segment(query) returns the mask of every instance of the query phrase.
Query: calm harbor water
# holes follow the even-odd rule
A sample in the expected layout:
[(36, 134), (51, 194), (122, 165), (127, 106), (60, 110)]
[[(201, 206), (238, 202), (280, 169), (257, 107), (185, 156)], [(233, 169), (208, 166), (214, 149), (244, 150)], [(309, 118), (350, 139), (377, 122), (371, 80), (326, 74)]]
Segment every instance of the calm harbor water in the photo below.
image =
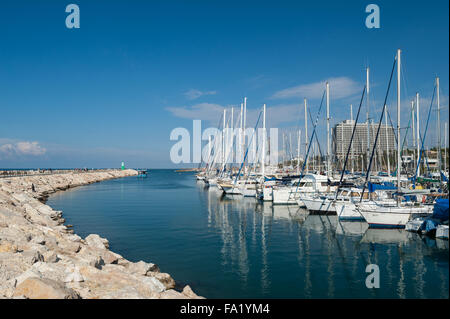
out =
[[(163, 272), (169, 273), (181, 285), (189, 284), (197, 294), (210, 298), (449, 298), (449, 258), (448, 241), (433, 240), (400, 230), (385, 230), (367, 229), (367, 224), (360, 222), (339, 222), (335, 216), (308, 215), (306, 211), (294, 206), (274, 206), (270, 203), (263, 203), (251, 198), (239, 198), (235, 200), (220, 196), (217, 190), (205, 188), (195, 181), (194, 173), (177, 173), (172, 170), (151, 170), (147, 178), (132, 177), (108, 181), (81, 187), (52, 195), (47, 203), (55, 209), (63, 210), (67, 224), (73, 224), (75, 232), (83, 237), (93, 232), (109, 239), (111, 250), (133, 261), (142, 260), (158, 264)], [(367, 289), (365, 283), (367, 274), (365, 270), (368, 264), (378, 264), (380, 271), (380, 289)]]

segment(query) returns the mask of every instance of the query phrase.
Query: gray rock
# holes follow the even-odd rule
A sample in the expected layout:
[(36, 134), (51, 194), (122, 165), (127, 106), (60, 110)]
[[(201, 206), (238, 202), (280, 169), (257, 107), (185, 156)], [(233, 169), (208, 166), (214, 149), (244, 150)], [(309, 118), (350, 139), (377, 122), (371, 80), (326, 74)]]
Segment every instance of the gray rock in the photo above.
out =
[(157, 279), (153, 277), (146, 277), (142, 279), (142, 282), (153, 292), (161, 293), (162, 292), (166, 290), (166, 287)]
[(18, 297), (23, 296), (27, 298), (34, 299), (79, 299), (80, 297), (78, 293), (72, 289), (66, 287), (61, 283), (50, 279), (42, 278), (28, 278), (17, 286), (14, 292), (13, 297)]
[(128, 271), (131, 273), (145, 276), (150, 272), (158, 272), (159, 270), (158, 266), (152, 263), (147, 263), (143, 261), (141, 261), (134, 263), (130, 263), (128, 266)]
[(33, 237), (31, 240), (32, 243), (43, 245), (45, 244), (45, 240), (43, 236), (36, 236), (38, 237)]
[(117, 264), (120, 256), (119, 257), (115, 254), (109, 251), (105, 251), (107, 252), (102, 253), (101, 257), (103, 260), (105, 264)]
[(42, 261), (44, 261), (44, 257), (43, 256), (39, 251), (35, 250), (28, 250), (30, 251), (25, 251), (21, 253), (21, 254), (27, 264), (32, 265), (37, 262)]
[(96, 258), (92, 259), (89, 263), (89, 265), (94, 267), (98, 269), (102, 269), (102, 268), (105, 264), (105, 263), (101, 256), (97, 256)]
[(58, 246), (65, 252), (69, 252), (76, 253), (80, 251), (81, 247), (80, 243), (69, 241), (60, 241), (62, 242), (58, 242)]
[(64, 282), (83, 282), (84, 280), (84, 278), (80, 273), (78, 268), (76, 268), (72, 271), (74, 272), (69, 272), (64, 280)]
[(103, 238), (96, 234), (89, 234), (85, 239), (86, 243), (90, 246), (95, 247), (101, 249), (108, 249), (109, 247), (109, 243), (107, 239)]
[(50, 263), (55, 263), (59, 261), (60, 259), (56, 253), (52, 251), (50, 251), (44, 254), (44, 258), (45, 262)]
[(175, 282), (172, 277), (168, 274), (167, 273), (153, 272), (149, 272), (145, 275), (148, 276), (153, 277), (155, 278), (164, 285), (166, 289), (171, 289), (175, 288)]
[(42, 276), (42, 274), (36, 269), (31, 268), (29, 269), (20, 275), (15, 278), (14, 281), (15, 281), (13, 285), (15, 287), (22, 283), (24, 281), (29, 278), (41, 278)]
[(67, 239), (73, 242), (81, 242), (81, 237), (77, 235), (74, 234), (72, 235), (67, 236)]

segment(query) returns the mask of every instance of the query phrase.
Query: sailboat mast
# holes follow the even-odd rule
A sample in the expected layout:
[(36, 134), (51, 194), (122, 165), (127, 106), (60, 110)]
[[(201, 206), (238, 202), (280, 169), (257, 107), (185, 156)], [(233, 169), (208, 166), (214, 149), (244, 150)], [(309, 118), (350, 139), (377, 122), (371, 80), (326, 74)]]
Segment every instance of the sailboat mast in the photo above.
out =
[(246, 103), (247, 99), (248, 98), (244, 97), (244, 112), (243, 125), (243, 129), (245, 133), (246, 125)]
[(299, 130), (298, 132), (298, 136), (297, 153), (297, 175), (299, 175), (300, 171), (300, 155), (301, 139), (301, 130)]
[(262, 159), (261, 163), (262, 167), (262, 176), (264, 180), (265, 174), (265, 153), (266, 135), (266, 104), (264, 104), (263, 107), (263, 139), (262, 144), (263, 142), (262, 149)]
[[(209, 154), (210, 162), (207, 164), (210, 164), (212, 159), (211, 156), (213, 148), (211, 137), (211, 135), (209, 135)], [(216, 150), (213, 151), (216, 152)]]
[(224, 109), (223, 122), (222, 142), (222, 162), (224, 166), (225, 164), (225, 147), (226, 149), (225, 142), (226, 144), (225, 135), (226, 117), (226, 109)]
[(389, 138), (388, 134), (389, 128), (388, 130), (387, 113), (387, 107), (385, 107), (385, 126), (386, 144), (387, 164), (387, 172), (389, 177), (390, 175), (390, 160), (389, 143)]
[(327, 115), (327, 177), (330, 178), (331, 174), (330, 155), (331, 157), (330, 142), (330, 114), (329, 95), (329, 84), (327, 81), (326, 86), (326, 95)]
[(307, 105), (307, 101), (305, 97), (304, 102), (305, 120), (305, 151), (306, 169), (306, 173), (308, 173), (308, 159), (306, 155), (307, 154), (308, 146), (308, 128)]
[(367, 168), (369, 168), (370, 154), (370, 123), (369, 125), (370, 119), (370, 112), (369, 95), (370, 91), (369, 80), (369, 75), (370, 71), (368, 66), (366, 69), (366, 93), (367, 91), (366, 100), (366, 112), (367, 132), (367, 141), (366, 158), (366, 162)]
[(290, 166), (292, 166), (292, 159), (293, 155), (292, 148), (292, 134), (293, 133), (289, 132), (289, 152), (290, 158), (289, 156), (290, 160)]
[(419, 116), (420, 112), (419, 107), (419, 93), (416, 93), (416, 109), (417, 133), (417, 161), (418, 165), (417, 172), (417, 176), (420, 176), (420, 166), (419, 162), (420, 158), (420, 147), (421, 143), (420, 138), (420, 127)]
[(283, 143), (283, 156), (281, 160), (281, 162), (283, 165), (283, 171), (284, 169), (284, 161), (286, 158), (286, 151), (285, 144), (284, 131), (281, 139)]
[[(352, 176), (354, 173), (354, 157), (353, 144), (351, 141), (351, 160), (352, 172)], [(350, 114), (352, 127), (353, 125), (357, 125), (355, 124), (357, 123), (353, 124), (353, 112), (352, 103), (350, 106)]]
[(231, 111), (231, 123), (230, 128), (233, 129), (234, 123), (234, 109), (232, 106)]
[(416, 155), (416, 142), (415, 135), (416, 137), (415, 130), (415, 119), (414, 104), (414, 100), (411, 101), (411, 106), (412, 124), (412, 129), (413, 149), (413, 163), (415, 168), (416, 166), (416, 161), (415, 163)]
[[(246, 128), (246, 113), (247, 115), (246, 109), (246, 105), (247, 99), (248, 98), (244, 97), (244, 112), (243, 129), (243, 154), (245, 154), (245, 148), (246, 150), (245, 143), (246, 145), (246, 140), (245, 136), (246, 136), (245, 132)], [(244, 172), (244, 176), (246, 173), (246, 169), (245, 164), (243, 168)]]
[[(401, 152), (400, 124), (401, 108), (400, 87), (401, 65), (401, 51), (402, 50), (398, 49), (397, 54), (397, 188), (399, 193), (401, 188), (400, 182), (401, 170), (401, 156), (400, 152)], [(400, 196), (397, 196), (397, 204), (399, 204), (400, 198)]]
[(240, 135), (239, 144), (239, 161), (242, 161), (244, 155), (243, 154), (243, 140), (244, 136), (243, 125), (243, 103), (241, 103), (240, 116), (240, 132), (239, 137)]
[(232, 173), (232, 168), (234, 160), (234, 152), (233, 154), (234, 149), (233, 145), (234, 135), (234, 109), (232, 106), (231, 111), (231, 123), (229, 132), (230, 146), (229, 144), (231, 154), (231, 158), (230, 173)]
[(437, 147), (438, 153), (438, 170), (440, 178), (440, 184), (442, 184), (442, 180), (441, 171), (442, 167), (441, 158), (441, 139), (440, 120), (440, 106), (439, 81), (439, 77), (436, 77), (436, 81), (437, 99), (437, 127), (438, 145), (438, 149)]
[(445, 122), (445, 129), (444, 146), (444, 173), (448, 172), (447, 171), (447, 137), (448, 131), (447, 126), (447, 122)]
[(313, 151), (313, 160), (312, 167), (314, 173), (316, 170), (316, 144), (314, 140), (311, 142), (313, 143), (312, 147)]

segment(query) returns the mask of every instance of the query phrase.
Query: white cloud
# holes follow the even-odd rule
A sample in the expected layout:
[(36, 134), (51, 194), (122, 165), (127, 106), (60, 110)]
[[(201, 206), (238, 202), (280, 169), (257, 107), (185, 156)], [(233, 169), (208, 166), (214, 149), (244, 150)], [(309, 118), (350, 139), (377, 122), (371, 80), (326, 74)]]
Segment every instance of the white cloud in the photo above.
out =
[(191, 106), (193, 107), (167, 107), (166, 110), (170, 111), (174, 116), (182, 118), (191, 119), (195, 119), (213, 121), (218, 121), (223, 112), (225, 107), (218, 104), (208, 103), (201, 103)]
[(328, 80), (330, 87), (330, 94), (331, 98), (335, 99), (339, 99), (352, 96), (362, 91), (362, 85), (347, 77), (336, 77), (330, 79), (312, 83), (299, 85), (278, 91), (271, 97), (275, 99), (296, 98), (319, 99), (321, 98), (325, 89), (325, 85)]
[(187, 99), (192, 100), (196, 99), (202, 96), (209, 95), (215, 95), (216, 93), (216, 91), (209, 91), (203, 92), (199, 90), (193, 89), (187, 90), (184, 94)]
[(38, 156), (42, 155), (46, 153), (46, 148), (42, 147), (38, 142), (21, 141), (19, 142), (8, 142), (0, 145), (0, 156), (8, 157), (19, 156)]

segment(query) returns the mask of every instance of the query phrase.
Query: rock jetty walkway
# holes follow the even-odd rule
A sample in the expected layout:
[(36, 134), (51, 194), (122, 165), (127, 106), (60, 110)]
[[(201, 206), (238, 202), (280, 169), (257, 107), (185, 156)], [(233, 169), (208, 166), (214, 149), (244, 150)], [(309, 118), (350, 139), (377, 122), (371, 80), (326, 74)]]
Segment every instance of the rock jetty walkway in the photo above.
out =
[(134, 263), (109, 250), (108, 240), (92, 234), (83, 239), (74, 233), (69, 227), (65, 226), (61, 211), (56, 211), (44, 204), (49, 194), (70, 188), (110, 179), (136, 175), (134, 170), (107, 170), (90, 172), (70, 172), (62, 174), (40, 175), (4, 178), (0, 178), (0, 298), (50, 298), (54, 299), (83, 298), (155, 298), (159, 299), (178, 298), (200, 298), (186, 285), (182, 291), (175, 290), (175, 283), (169, 274), (161, 272), (157, 265), (142, 261)]

